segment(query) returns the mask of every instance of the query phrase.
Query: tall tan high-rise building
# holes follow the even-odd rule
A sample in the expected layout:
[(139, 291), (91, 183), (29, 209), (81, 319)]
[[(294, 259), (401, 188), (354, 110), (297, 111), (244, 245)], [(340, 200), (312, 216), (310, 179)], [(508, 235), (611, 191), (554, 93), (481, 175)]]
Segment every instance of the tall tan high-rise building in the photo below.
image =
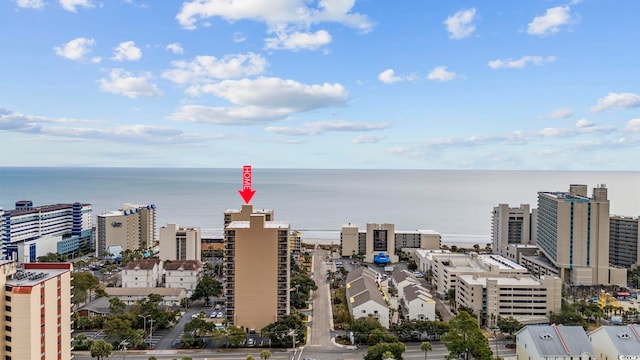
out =
[(180, 227), (176, 224), (168, 224), (160, 228), (159, 257), (162, 260), (201, 260), (201, 228), (184, 228)]
[(626, 285), (626, 270), (611, 267), (609, 263), (609, 234), (610, 230), (609, 215), (609, 201), (607, 197), (607, 188), (603, 185), (594, 188), (591, 198), (587, 196), (587, 185), (570, 185), (570, 192), (538, 192), (538, 209), (536, 239), (536, 243), (544, 255), (557, 267), (559, 275), (564, 282), (579, 285), (613, 284)]
[(156, 227), (156, 206), (152, 204), (148, 205), (133, 205), (128, 203), (123, 205), (122, 209), (105, 213), (97, 216), (97, 256), (103, 256), (108, 247), (115, 246), (121, 246), (123, 250), (147, 249), (155, 245), (157, 240)]
[(531, 239), (531, 231), (530, 233), (531, 221), (530, 206), (527, 204), (521, 204), (520, 207), (510, 207), (506, 204), (500, 204), (494, 208), (492, 214), (492, 240), (493, 252), (502, 256), (507, 256), (507, 246), (510, 244), (529, 244)]
[(3, 293), (0, 296), (0, 305), (4, 326), (0, 328), (0, 358), (5, 359), (36, 360), (64, 360), (71, 359), (71, 291), (70, 282), (72, 267), (71, 263), (25, 263), (18, 267), (14, 261), (0, 261), (0, 288)]
[(290, 313), (289, 297), (290, 275), (289, 224), (284, 222), (267, 221), (267, 217), (272, 218), (272, 213), (254, 212), (252, 205), (244, 205), (241, 211), (233, 213), (231, 221), (227, 223), (227, 216), (230, 212), (225, 212), (225, 255), (224, 259), (225, 271), (225, 287), (227, 319), (231, 325), (258, 330)]

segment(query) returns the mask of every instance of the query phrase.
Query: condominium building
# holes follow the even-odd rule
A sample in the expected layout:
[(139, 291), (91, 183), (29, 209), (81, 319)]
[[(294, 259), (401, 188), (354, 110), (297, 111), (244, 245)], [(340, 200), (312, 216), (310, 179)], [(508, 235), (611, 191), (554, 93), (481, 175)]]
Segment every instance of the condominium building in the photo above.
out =
[(35, 261), (37, 257), (42, 256), (48, 253), (71, 254), (81, 252), (88, 252), (93, 249), (92, 236), (92, 208), (90, 204), (82, 204), (78, 202), (70, 204), (60, 204), (40, 206), (33, 206), (33, 201), (17, 201), (14, 210), (0, 210), (0, 247), (2, 251), (2, 259), (16, 259), (22, 262)]
[(380, 289), (380, 274), (366, 267), (358, 267), (347, 275), (345, 291), (346, 291), (347, 304), (350, 312), (354, 319), (370, 316), (378, 320), (382, 327), (389, 328), (390, 324), (390, 313), (387, 301), (384, 298)]
[(253, 214), (263, 214), (265, 217), (265, 221), (274, 221), (274, 210), (270, 209), (254, 209), (253, 205), (249, 204), (244, 204), (241, 209), (229, 209), (225, 211), (224, 216), (224, 228), (226, 228), (231, 222), (236, 221), (249, 221), (249, 217)]
[(301, 232), (296, 230), (291, 230), (289, 238), (290, 242), (290, 251), (294, 254), (300, 254), (301, 252), (302, 246), (301, 241), (302, 235), (301, 237)]
[(640, 256), (640, 235), (639, 231), (640, 217), (634, 217), (616, 216), (614, 215), (610, 217), (609, 261), (613, 265), (628, 268), (639, 265)]
[(427, 249), (439, 249), (441, 237), (439, 233), (429, 230), (401, 231), (395, 232), (395, 224), (382, 224), (368, 223), (365, 231), (360, 231), (357, 225), (349, 223), (342, 226), (341, 237), (341, 256), (346, 257), (360, 254), (365, 256), (365, 261), (370, 262), (374, 262), (374, 256), (382, 252), (390, 257), (391, 262), (397, 262), (398, 258), (397, 253), (404, 248)]
[(450, 290), (456, 289), (458, 277), (464, 275), (491, 276), (504, 275), (526, 275), (528, 272), (526, 268), (498, 255), (478, 255), (474, 253), (468, 254), (459, 254), (433, 254), (432, 282), (436, 288), (437, 295), (441, 298), (445, 297)]
[(198, 281), (202, 278), (203, 272), (203, 267), (201, 262), (197, 260), (177, 260), (168, 262), (164, 265), (165, 277), (165, 288), (178, 288), (186, 290), (186, 296), (190, 297), (193, 293), (197, 285)]
[(126, 250), (147, 249), (155, 245), (157, 241), (156, 224), (156, 207), (154, 204), (144, 205), (134, 205), (126, 203), (118, 210), (105, 213), (97, 216), (97, 244), (96, 248), (98, 256), (104, 256), (106, 249), (111, 246), (119, 245)]
[(501, 204), (493, 208), (492, 217), (492, 245), (494, 254), (506, 256), (508, 244), (529, 244), (531, 240), (531, 219), (530, 208), (528, 204), (521, 204), (520, 207), (510, 207), (506, 204)]
[(70, 283), (72, 268), (71, 263), (26, 263), (19, 265), (12, 261), (0, 261), (0, 288), (4, 292), (0, 296), (0, 307), (5, 324), (0, 329), (0, 342), (5, 344), (0, 346), (0, 358), (5, 359), (36, 360), (64, 360), (71, 359), (71, 288)]
[(289, 289), (290, 285), (290, 255), (289, 244), (290, 224), (283, 222), (268, 221), (267, 218), (272, 218), (272, 213), (254, 212), (252, 205), (244, 205), (241, 212), (225, 213), (225, 223), (229, 214), (234, 219), (225, 226), (225, 236), (224, 273), (225, 279), (226, 313), (228, 322), (233, 325), (251, 329), (260, 329), (269, 324), (279, 320), (290, 313)]
[(544, 255), (557, 267), (560, 278), (565, 282), (580, 285), (613, 284), (626, 286), (626, 269), (614, 268), (609, 265), (609, 201), (607, 197), (607, 188), (603, 185), (594, 188), (592, 197), (587, 197), (587, 185), (570, 185), (569, 192), (538, 192), (538, 211), (536, 244)]
[(512, 274), (480, 275), (474, 274), (458, 275), (455, 295), (457, 307), (463, 306), (472, 309), (481, 326), (495, 327), (499, 318), (512, 317), (524, 324), (543, 323), (548, 323), (548, 317), (549, 312), (559, 313), (561, 309), (562, 285), (560, 278), (549, 276), (539, 279), (530, 275)]
[(177, 224), (168, 224), (165, 226), (161, 227), (159, 232), (160, 236), (159, 245), (159, 258), (163, 260), (192, 260), (201, 261), (201, 246), (202, 248), (201, 232), (200, 228), (195, 227), (189, 228), (185, 228), (181, 227)]
[(121, 273), (122, 288), (151, 288), (159, 286), (162, 282), (163, 268), (163, 262), (159, 259), (142, 259), (140, 260), (135, 260), (130, 262), (126, 265)]

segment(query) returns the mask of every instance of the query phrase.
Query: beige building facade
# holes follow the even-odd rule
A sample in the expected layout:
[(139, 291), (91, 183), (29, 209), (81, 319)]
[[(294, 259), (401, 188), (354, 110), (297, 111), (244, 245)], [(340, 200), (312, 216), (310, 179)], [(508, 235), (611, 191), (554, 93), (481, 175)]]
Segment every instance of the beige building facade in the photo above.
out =
[(71, 359), (71, 288), (70, 283), (72, 268), (71, 263), (25, 263), (18, 267), (14, 261), (2, 261), (0, 265), (0, 287), (4, 293), (0, 296), (1, 308), (4, 313), (4, 325), (0, 330), (0, 334), (5, 346), (0, 346), (0, 358), (7, 359), (36, 360), (64, 360)]
[(201, 261), (202, 248), (201, 229), (197, 227), (186, 228), (181, 227), (177, 224), (168, 224), (160, 228), (159, 232), (160, 236), (159, 245), (159, 258), (162, 260), (192, 260)]
[(529, 244), (531, 241), (531, 221), (530, 206), (527, 204), (522, 204), (518, 207), (510, 207), (506, 204), (501, 204), (493, 208), (492, 217), (492, 246), (494, 254), (506, 256), (508, 244)]
[(497, 326), (497, 319), (512, 317), (524, 324), (543, 323), (548, 323), (548, 316), (549, 312), (559, 313), (561, 309), (562, 285), (560, 278), (548, 276), (541, 279), (536, 278), (530, 275), (512, 275), (480, 276), (474, 275), (460, 275), (456, 284), (456, 307), (462, 306), (470, 308), (478, 318), (479, 324), (492, 328)]
[(536, 239), (536, 244), (544, 255), (558, 268), (559, 275), (564, 282), (579, 285), (585, 285), (612, 284), (626, 286), (626, 269), (611, 267), (609, 262), (610, 206), (607, 196), (607, 188), (603, 185), (593, 188), (592, 197), (587, 196), (587, 185), (575, 185), (570, 185), (569, 192), (538, 192), (538, 207)]
[(96, 241), (97, 245), (96, 248), (97, 256), (104, 256), (106, 249), (112, 246), (121, 246), (123, 250), (147, 249), (155, 245), (157, 241), (156, 224), (156, 208), (154, 204), (144, 205), (133, 205), (125, 202), (120, 210), (108, 212), (97, 216)]
[[(240, 327), (258, 330), (290, 313), (289, 297), (290, 277), (290, 250), (289, 241), (290, 225), (284, 222), (267, 221), (266, 218), (273, 218), (273, 213), (254, 212), (252, 205), (245, 205), (240, 212), (231, 213), (231, 220), (225, 228), (224, 285), (226, 300), (226, 315), (230, 324)], [(229, 214), (225, 213), (225, 223)]]

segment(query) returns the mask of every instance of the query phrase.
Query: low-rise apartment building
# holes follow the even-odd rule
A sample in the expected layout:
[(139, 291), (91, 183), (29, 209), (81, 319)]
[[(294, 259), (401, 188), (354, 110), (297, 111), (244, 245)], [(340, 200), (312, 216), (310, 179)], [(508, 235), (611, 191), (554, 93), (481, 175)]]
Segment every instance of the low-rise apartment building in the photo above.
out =
[(186, 290), (179, 288), (155, 288), (151, 287), (141, 288), (124, 288), (106, 287), (104, 289), (108, 296), (113, 297), (117, 297), (127, 305), (132, 305), (141, 300), (148, 298), (150, 295), (155, 294), (162, 297), (161, 305), (174, 307), (177, 306), (181, 306), (182, 299), (186, 298)]
[(158, 259), (143, 259), (129, 262), (124, 268), (121, 273), (122, 287), (125, 288), (153, 288), (158, 286), (161, 284), (163, 272), (163, 263)]
[(640, 324), (630, 324), (626, 326), (602, 326), (594, 330), (587, 334), (594, 348), (597, 359), (614, 359), (635, 360), (640, 359)]
[(378, 273), (365, 267), (359, 267), (348, 274), (346, 282), (346, 292), (347, 304), (350, 312), (354, 319), (371, 316), (377, 319), (384, 328), (389, 328), (390, 323), (389, 308), (387, 303), (383, 296), (379, 286), (380, 277)]
[(568, 326), (551, 324), (553, 325), (543, 325), (527, 326), (516, 333), (516, 353), (517, 359), (529, 360), (540, 359), (569, 360), (589, 360), (596, 359), (596, 353), (592, 344), (581, 326)]
[(176, 288), (185, 289), (186, 293), (186, 296), (190, 297), (193, 293), (196, 287), (198, 282), (202, 277), (203, 270), (202, 263), (196, 260), (177, 260), (173, 261), (170, 261), (164, 264), (165, 278), (165, 288)]

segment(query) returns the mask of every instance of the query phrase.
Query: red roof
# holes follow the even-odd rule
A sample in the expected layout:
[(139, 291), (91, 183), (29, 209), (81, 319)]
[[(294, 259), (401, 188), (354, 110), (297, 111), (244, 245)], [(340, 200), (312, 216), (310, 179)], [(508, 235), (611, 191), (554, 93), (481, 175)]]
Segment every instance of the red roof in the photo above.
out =
[(617, 292), (617, 296), (630, 296), (630, 293), (628, 292)]

